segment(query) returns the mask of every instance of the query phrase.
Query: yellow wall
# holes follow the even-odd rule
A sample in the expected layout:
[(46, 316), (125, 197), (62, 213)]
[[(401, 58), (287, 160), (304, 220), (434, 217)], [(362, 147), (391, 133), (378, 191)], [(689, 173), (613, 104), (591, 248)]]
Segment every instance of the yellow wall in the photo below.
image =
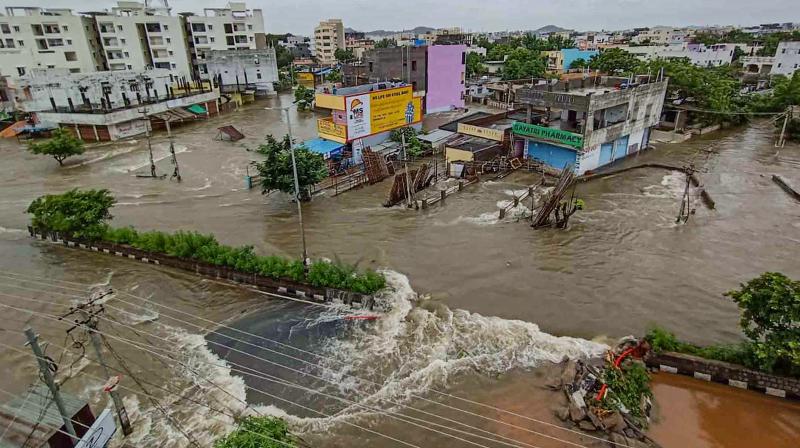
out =
[(342, 96), (320, 93), (315, 93), (315, 99), (316, 107), (323, 108), (338, 110), (345, 110), (345, 98), (346, 97)]
[(449, 147), (445, 147), (445, 154), (447, 162), (466, 161), (472, 161), (474, 158), (474, 153)]
[(320, 137), (330, 140), (342, 143), (346, 143), (347, 139), (347, 128), (343, 125), (335, 123), (329, 119), (318, 119), (318, 133)]
[(310, 72), (300, 72), (296, 74), (298, 84), (308, 88), (315, 88), (315, 83), (314, 74)]

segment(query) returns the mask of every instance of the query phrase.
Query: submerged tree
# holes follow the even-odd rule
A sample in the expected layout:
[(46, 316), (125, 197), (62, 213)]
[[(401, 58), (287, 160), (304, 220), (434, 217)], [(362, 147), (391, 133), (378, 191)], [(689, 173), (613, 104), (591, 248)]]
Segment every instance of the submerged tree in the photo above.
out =
[(314, 97), (315, 93), (313, 89), (309, 89), (302, 85), (299, 85), (294, 93), (295, 101), (297, 105), (298, 110), (309, 110), (313, 107)]
[[(288, 134), (280, 141), (276, 140), (272, 135), (268, 135), (265, 142), (258, 147), (257, 151), (266, 158), (262, 161), (256, 164), (263, 195), (276, 190), (294, 195), (294, 178), (291, 153), (291, 144)], [(309, 188), (323, 179), (328, 175), (328, 169), (322, 155), (314, 153), (304, 146), (300, 145), (294, 148), (300, 190), (299, 194), (301, 202), (310, 200)]]
[(32, 143), (28, 146), (28, 150), (34, 154), (42, 154), (52, 156), (62, 166), (65, 159), (71, 156), (83, 154), (85, 150), (82, 141), (75, 137), (67, 129), (59, 128), (52, 131), (52, 136), (49, 140), (39, 143)]
[(25, 211), (33, 215), (32, 222), (33, 227), (42, 230), (61, 232), (79, 237), (96, 238), (102, 236), (107, 226), (106, 221), (110, 220), (112, 216), (109, 211), (116, 201), (109, 191), (105, 189), (93, 190), (83, 190), (73, 189), (62, 194), (46, 195), (35, 199)]

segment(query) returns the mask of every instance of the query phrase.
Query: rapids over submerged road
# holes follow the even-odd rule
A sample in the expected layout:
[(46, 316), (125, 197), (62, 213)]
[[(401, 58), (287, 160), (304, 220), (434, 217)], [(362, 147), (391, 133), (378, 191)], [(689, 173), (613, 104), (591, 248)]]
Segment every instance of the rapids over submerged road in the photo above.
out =
[[(587, 209), (573, 216), (568, 231), (534, 231), (511, 215), (498, 222), (497, 209), (535, 179), (525, 174), (479, 183), (424, 212), (381, 207), (388, 182), (333, 197), (320, 197), (303, 207), (311, 256), (336, 258), (386, 270), (394, 290), (383, 298), (393, 310), (377, 321), (342, 319), (342, 310), (301, 306), (170, 270), (32, 241), (27, 237), (25, 208), (34, 197), (73, 188), (109, 188), (119, 201), (113, 211), (115, 224), (162, 230), (191, 229), (215, 234), (225, 244), (254, 244), (258, 251), (294, 255), (301, 252), (293, 208), (284, 195), (244, 190), (245, 165), (257, 157), (250, 151), (266, 133), (283, 134), (280, 112), (263, 110), (261, 105), (175, 130), (183, 183), (137, 178), (133, 175), (147, 159), (144, 140), (97, 146), (61, 170), (53, 160), (27, 154), (16, 141), (0, 141), (4, 165), (0, 172), (0, 303), (14, 308), (3, 309), (3, 343), (22, 348), (21, 328), (28, 322), (52, 345), (47, 353), (58, 361), (66, 340), (63, 326), (20, 309), (55, 315), (85, 295), (87, 284), (111, 285), (118, 293), (108, 298), (108, 315), (116, 321), (101, 322), (113, 345), (137, 377), (154, 384), (149, 391), (201, 442), (229, 428), (232, 414), (250, 404), (255, 411), (284, 414), (313, 446), (404, 446), (400, 443), (350, 425), (354, 424), (418, 446), (471, 445), (411, 424), (433, 423), (479, 432), (429, 415), (434, 414), (506, 437), (506, 443), (470, 438), (483, 446), (533, 445), (543, 447), (590, 446), (595, 440), (522, 417), (553, 423), (549, 392), (540, 387), (552, 361), (602, 353), (604, 339), (641, 333), (654, 322), (696, 343), (731, 342), (739, 339), (737, 308), (720, 294), (768, 269), (799, 278), (800, 208), (769, 180), (773, 173), (798, 182), (800, 170), (800, 147), (791, 143), (778, 152), (772, 145), (772, 127), (764, 122), (675, 145), (662, 145), (626, 163), (697, 163), (700, 178), (716, 201), (717, 210), (708, 210), (698, 201), (688, 225), (674, 225), (683, 189), (682, 175), (641, 169), (577, 186)], [(657, 382), (656, 395), (663, 400), (663, 417), (652, 431), (665, 446), (681, 446), (684, 440), (658, 437), (681, 423), (674, 417), (690, 406), (697, 415), (695, 426), (684, 430), (709, 447), (736, 446), (735, 423), (727, 427), (707, 400), (727, 400), (716, 388), (684, 396)], [(136, 427), (132, 445), (181, 447), (189, 444), (143, 394), (124, 393)], [(765, 418), (780, 405), (781, 424), (768, 427), (775, 447), (796, 445), (800, 432), (800, 408), (760, 396), (752, 418)], [(96, 406), (101, 406), (99, 368), (69, 352), (61, 359), (62, 372), (85, 372), (66, 383), (67, 390), (92, 396)], [(35, 377), (33, 363), (23, 354), (0, 346), (2, 373), (17, 394)], [(248, 138), (233, 144), (213, 140), (218, 126), (234, 123)], [(301, 113), (292, 119), (300, 138), (313, 137), (317, 117)], [(165, 137), (154, 137), (156, 159), (168, 151)], [(160, 357), (158, 349), (142, 350), (142, 345), (168, 350), (173, 359)], [(283, 96), (269, 100), (269, 107), (292, 100)], [(464, 402), (455, 396), (486, 403), (491, 409)], [(160, 172), (169, 172), (168, 158), (157, 163)], [(217, 331), (218, 321), (251, 335), (224, 328)], [(407, 421), (381, 414), (391, 410)]]

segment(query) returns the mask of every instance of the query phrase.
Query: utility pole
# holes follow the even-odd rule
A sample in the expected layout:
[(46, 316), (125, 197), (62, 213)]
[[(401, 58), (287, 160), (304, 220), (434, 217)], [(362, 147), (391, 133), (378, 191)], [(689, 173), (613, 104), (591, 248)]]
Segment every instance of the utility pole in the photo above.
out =
[(293, 175), (294, 179), (295, 199), (297, 204), (299, 221), (302, 243), (302, 256), (304, 271), (308, 272), (306, 239), (305, 237), (300, 196), (299, 182), (295, 154), (290, 117), (290, 108), (287, 107), (283, 109), (286, 115), (287, 127), (289, 138), (290, 151), (292, 160)]
[(151, 141), (149, 126), (149, 120), (147, 117), (147, 108), (145, 107), (138, 111), (143, 114), (143, 118), (146, 119), (145, 126), (145, 132), (149, 154), (150, 168), (150, 177), (157, 178), (153, 155)]
[(172, 164), (174, 165), (174, 171), (171, 178), (176, 178), (179, 183), (181, 181), (181, 177), (179, 167), (174, 148), (174, 143), (171, 131), (171, 126), (169, 120), (165, 120), (166, 128), (168, 134), (169, 144), (170, 151)]
[(28, 342), (37, 360), (42, 377), (52, 394), (57, 407), (62, 417), (64, 424), (66, 430), (74, 440), (73, 445), (80, 440), (77, 435), (72, 422), (71, 416), (67, 413), (66, 408), (61, 398), (58, 386), (55, 382), (50, 369), (51, 367), (38, 343), (38, 337), (30, 327), (26, 327), (25, 332)]
[(410, 181), (408, 168), (407, 161), (407, 154), (404, 128), (401, 128), (401, 141), (403, 153), (404, 168), (405, 172), (406, 184), (406, 193), (407, 197), (406, 199), (407, 207), (410, 208), (412, 203), (412, 186), (410, 185)]
[[(81, 315), (83, 319), (83, 323), (89, 333), (92, 344), (98, 360), (102, 367), (107, 378), (113, 378), (104, 359), (98, 334), (97, 333), (97, 324), (96, 314), (103, 312), (102, 308), (96, 312), (88, 313), (83, 304), (77, 310)], [(108, 390), (114, 404), (124, 436), (129, 436), (132, 432), (130, 420), (121, 398), (116, 389), (116, 385), (112, 385)], [(87, 305), (92, 305), (90, 301)]]

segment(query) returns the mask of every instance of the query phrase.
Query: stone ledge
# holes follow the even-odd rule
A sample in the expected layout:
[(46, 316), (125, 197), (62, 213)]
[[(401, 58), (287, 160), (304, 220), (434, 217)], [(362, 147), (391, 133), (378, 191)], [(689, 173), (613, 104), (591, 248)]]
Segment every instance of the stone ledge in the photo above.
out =
[(648, 356), (646, 360), (647, 365), (658, 369), (663, 372), (673, 373), (691, 376), (698, 379), (720, 383), (743, 389), (749, 389), (761, 392), (773, 396), (796, 400), (800, 400), (800, 378), (785, 377), (758, 371), (739, 365), (715, 360), (711, 360), (692, 355), (673, 352), (664, 352)]

